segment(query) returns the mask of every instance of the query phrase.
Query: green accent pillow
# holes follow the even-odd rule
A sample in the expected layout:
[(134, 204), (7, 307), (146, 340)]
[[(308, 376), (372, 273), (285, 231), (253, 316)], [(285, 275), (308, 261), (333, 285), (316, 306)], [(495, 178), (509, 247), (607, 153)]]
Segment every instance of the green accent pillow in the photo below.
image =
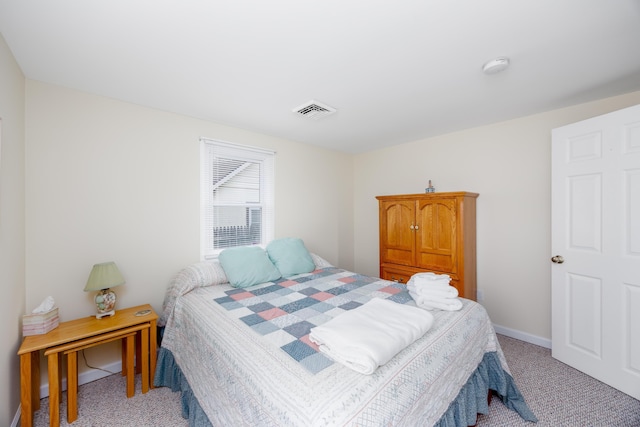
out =
[(274, 240), (267, 245), (266, 249), (269, 257), (280, 272), (283, 278), (313, 271), (316, 267), (314, 261), (304, 245), (303, 241), (298, 238), (282, 238)]
[(280, 272), (270, 260), (265, 250), (257, 246), (229, 248), (222, 251), (219, 256), (219, 261), (231, 285), (235, 287), (243, 288), (279, 279), (282, 276)]

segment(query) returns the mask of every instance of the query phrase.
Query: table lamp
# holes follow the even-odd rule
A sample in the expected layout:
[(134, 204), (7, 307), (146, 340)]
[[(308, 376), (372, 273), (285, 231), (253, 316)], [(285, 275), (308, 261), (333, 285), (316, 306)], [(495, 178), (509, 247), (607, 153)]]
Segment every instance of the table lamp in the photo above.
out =
[(98, 319), (115, 314), (116, 294), (110, 288), (124, 284), (125, 281), (114, 261), (105, 263), (95, 264), (92, 269), (86, 284), (84, 291), (99, 291), (95, 298), (97, 310), (96, 318)]

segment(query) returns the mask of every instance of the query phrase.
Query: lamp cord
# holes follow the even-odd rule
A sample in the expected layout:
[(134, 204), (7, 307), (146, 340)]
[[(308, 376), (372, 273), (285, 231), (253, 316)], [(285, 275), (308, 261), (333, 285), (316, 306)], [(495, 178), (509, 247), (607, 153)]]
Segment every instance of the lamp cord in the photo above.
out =
[(85, 349), (81, 350), (81, 351), (83, 358), (85, 364), (88, 368), (93, 369), (99, 370), (110, 374), (115, 374), (118, 372), (112, 372), (108, 370), (90, 365), (87, 360), (85, 353)]

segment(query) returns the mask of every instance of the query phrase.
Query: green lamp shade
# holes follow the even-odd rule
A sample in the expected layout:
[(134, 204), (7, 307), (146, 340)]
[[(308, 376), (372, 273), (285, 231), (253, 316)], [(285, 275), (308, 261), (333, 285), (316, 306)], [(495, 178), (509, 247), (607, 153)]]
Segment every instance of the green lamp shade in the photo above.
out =
[(96, 291), (110, 288), (124, 284), (125, 280), (114, 262), (107, 262), (94, 265), (86, 284), (84, 291)]

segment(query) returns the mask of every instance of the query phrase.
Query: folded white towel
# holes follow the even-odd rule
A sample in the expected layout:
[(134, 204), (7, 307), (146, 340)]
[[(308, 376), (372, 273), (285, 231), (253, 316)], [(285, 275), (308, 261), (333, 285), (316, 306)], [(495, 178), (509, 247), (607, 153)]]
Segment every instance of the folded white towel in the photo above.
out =
[(436, 282), (432, 282), (426, 283), (419, 281), (410, 282), (412, 286), (416, 287), (418, 289), (423, 289), (421, 288), (430, 289), (442, 289), (440, 290), (447, 289), (449, 285), (450, 287), (450, 281), (446, 280), (448, 281)]
[(309, 339), (319, 345), (320, 351), (333, 359), (358, 372), (365, 374), (371, 374), (380, 366), (385, 364), (398, 353), (423, 335), (431, 326), (433, 322), (433, 315), (425, 310), (411, 306), (401, 304), (385, 299), (375, 298), (361, 306), (341, 314), (321, 325), (311, 329)]
[(417, 288), (427, 287), (434, 288), (447, 288), (450, 284), (450, 276), (445, 274), (437, 274), (430, 272), (426, 272), (424, 273), (417, 273), (412, 276), (408, 282), (408, 284), (416, 287)]
[(450, 311), (456, 311), (462, 309), (462, 301), (458, 298), (438, 298), (428, 297), (409, 292), (410, 294), (415, 301), (417, 306), (424, 309), (431, 310), (435, 309), (439, 310)]
[(407, 286), (407, 290), (414, 293), (424, 297), (443, 298), (454, 298), (459, 295), (458, 291), (454, 286), (448, 285), (444, 287), (416, 286), (416, 285), (410, 282)]
[(415, 273), (412, 277), (412, 279), (428, 280), (443, 279), (450, 279), (450, 276), (446, 274), (437, 274), (433, 272), (422, 272), (420, 273)]

